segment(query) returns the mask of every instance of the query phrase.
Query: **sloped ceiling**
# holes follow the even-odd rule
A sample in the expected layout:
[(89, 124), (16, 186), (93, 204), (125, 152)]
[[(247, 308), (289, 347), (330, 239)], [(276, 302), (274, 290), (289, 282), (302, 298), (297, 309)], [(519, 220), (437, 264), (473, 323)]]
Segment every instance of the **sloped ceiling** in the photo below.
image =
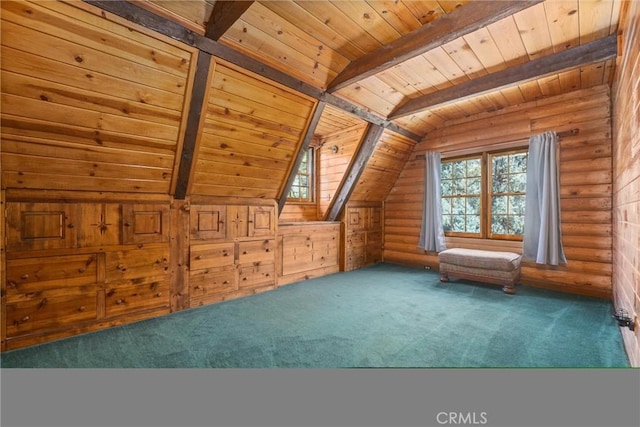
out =
[[(218, 17), (226, 29), (218, 39), (220, 43), (304, 82), (334, 95), (382, 118), (394, 117), (392, 123), (421, 136), (448, 121), (570, 91), (609, 83), (613, 75), (614, 59), (590, 60), (563, 69), (491, 89), (474, 96), (472, 91), (459, 93), (460, 101), (452, 99), (422, 110), (395, 117), (399, 107), (410, 101), (467, 83), (482, 77), (593, 42), (616, 32), (621, 0), (477, 1), (265, 1), (245, 2), (235, 21), (224, 20), (214, 13), (229, 1), (197, 0), (187, 2), (154, 0), (136, 3), (177, 22), (200, 34), (216, 24), (211, 17)], [(427, 28), (425, 45), (436, 36), (441, 41), (424, 53), (417, 50), (398, 63), (390, 62), (373, 74), (366, 74), (335, 90), (332, 86), (350, 69), (374, 64), (370, 58), (387, 54), (398, 41), (411, 41), (407, 37)], [(472, 21), (489, 9), (492, 13), (477, 24)]]

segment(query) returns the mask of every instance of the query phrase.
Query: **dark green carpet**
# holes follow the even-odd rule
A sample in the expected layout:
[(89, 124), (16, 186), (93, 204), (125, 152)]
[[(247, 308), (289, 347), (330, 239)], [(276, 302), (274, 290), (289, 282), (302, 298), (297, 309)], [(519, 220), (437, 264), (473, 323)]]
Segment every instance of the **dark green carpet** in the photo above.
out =
[(167, 368), (178, 367), (223, 368), (450, 367), (629, 367), (618, 326), (611, 316), (612, 310), (610, 301), (520, 286), (516, 295), (505, 295), (499, 287), (463, 281), (441, 284), (436, 273), (390, 264), (378, 265), (348, 273), (340, 273), (291, 285), (253, 296), (175, 313), (171, 315), (4, 353), (1, 357), (1, 368)]

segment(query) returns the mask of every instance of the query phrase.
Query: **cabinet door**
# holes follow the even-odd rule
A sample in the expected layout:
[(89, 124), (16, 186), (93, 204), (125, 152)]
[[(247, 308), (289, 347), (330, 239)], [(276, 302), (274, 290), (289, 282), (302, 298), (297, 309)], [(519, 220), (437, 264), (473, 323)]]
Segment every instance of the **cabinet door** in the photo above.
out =
[(368, 208), (348, 208), (347, 213), (347, 225), (349, 230), (362, 230), (367, 228), (368, 224)]
[(121, 212), (120, 204), (83, 203), (78, 205), (81, 226), (78, 230), (78, 243), (80, 247), (95, 247), (107, 245), (120, 245)]
[(222, 205), (192, 205), (189, 212), (190, 220), (190, 228), (191, 238), (197, 240), (226, 239), (226, 206)]
[(248, 207), (243, 205), (229, 205), (227, 208), (227, 239), (233, 239), (248, 236)]
[(76, 204), (54, 203), (7, 203), (6, 227), (7, 239), (7, 251), (20, 250), (38, 250), (72, 248), (77, 245), (77, 208)]
[(376, 231), (380, 231), (382, 226), (382, 221), (381, 208), (377, 207), (373, 207), (369, 209), (369, 222), (368, 229)]
[(314, 257), (314, 245), (311, 236), (297, 235), (289, 235), (283, 236), (282, 243), (282, 274), (287, 275), (305, 271), (312, 269), (312, 265)]
[(249, 217), (248, 222), (248, 237), (267, 237), (275, 235), (275, 207), (271, 206), (248, 206), (248, 213)]
[(122, 206), (123, 226), (123, 240), (125, 244), (151, 243), (154, 242), (169, 242), (169, 206), (158, 204), (126, 204)]

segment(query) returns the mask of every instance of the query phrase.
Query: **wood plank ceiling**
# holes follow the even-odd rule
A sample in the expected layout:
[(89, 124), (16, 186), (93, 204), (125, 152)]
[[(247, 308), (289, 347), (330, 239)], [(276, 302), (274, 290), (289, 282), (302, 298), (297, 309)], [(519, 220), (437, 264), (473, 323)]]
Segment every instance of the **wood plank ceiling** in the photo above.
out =
[[(615, 35), (622, 0), (468, 1), (443, 0), (411, 1), (253, 1), (234, 2), (207, 0), (176, 1), (149, 0), (135, 3), (198, 34), (208, 36), (219, 43), (319, 90), (319, 95), (360, 107), (365, 112), (391, 124), (421, 136), (453, 120), (571, 91), (610, 83), (613, 75), (615, 44)], [(328, 124), (332, 119), (353, 124), (340, 109), (324, 109), (333, 117), (322, 118), (316, 131), (319, 136), (337, 130)], [(505, 85), (488, 77), (520, 66), (511, 73), (517, 75)], [(484, 77), (484, 86), (476, 86), (475, 82)], [(548, 65), (562, 63), (560, 70)], [(545, 57), (545, 62), (534, 62)]]

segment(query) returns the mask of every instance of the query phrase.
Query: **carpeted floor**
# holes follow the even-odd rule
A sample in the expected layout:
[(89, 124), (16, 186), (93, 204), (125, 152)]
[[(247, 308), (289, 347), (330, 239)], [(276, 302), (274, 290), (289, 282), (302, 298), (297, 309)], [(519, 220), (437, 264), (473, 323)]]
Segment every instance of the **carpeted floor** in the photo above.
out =
[(285, 286), (274, 291), (175, 313), (167, 316), (3, 353), (0, 358), (2, 368), (188, 368), (293, 368), (426, 367), (449, 368), (555, 367), (594, 368), (629, 366), (618, 327), (612, 316), (611, 302), (601, 299), (571, 295), (519, 285), (516, 295), (505, 295), (500, 287), (463, 281), (440, 284), (437, 273), (391, 264), (379, 264), (361, 270), (336, 274)]

